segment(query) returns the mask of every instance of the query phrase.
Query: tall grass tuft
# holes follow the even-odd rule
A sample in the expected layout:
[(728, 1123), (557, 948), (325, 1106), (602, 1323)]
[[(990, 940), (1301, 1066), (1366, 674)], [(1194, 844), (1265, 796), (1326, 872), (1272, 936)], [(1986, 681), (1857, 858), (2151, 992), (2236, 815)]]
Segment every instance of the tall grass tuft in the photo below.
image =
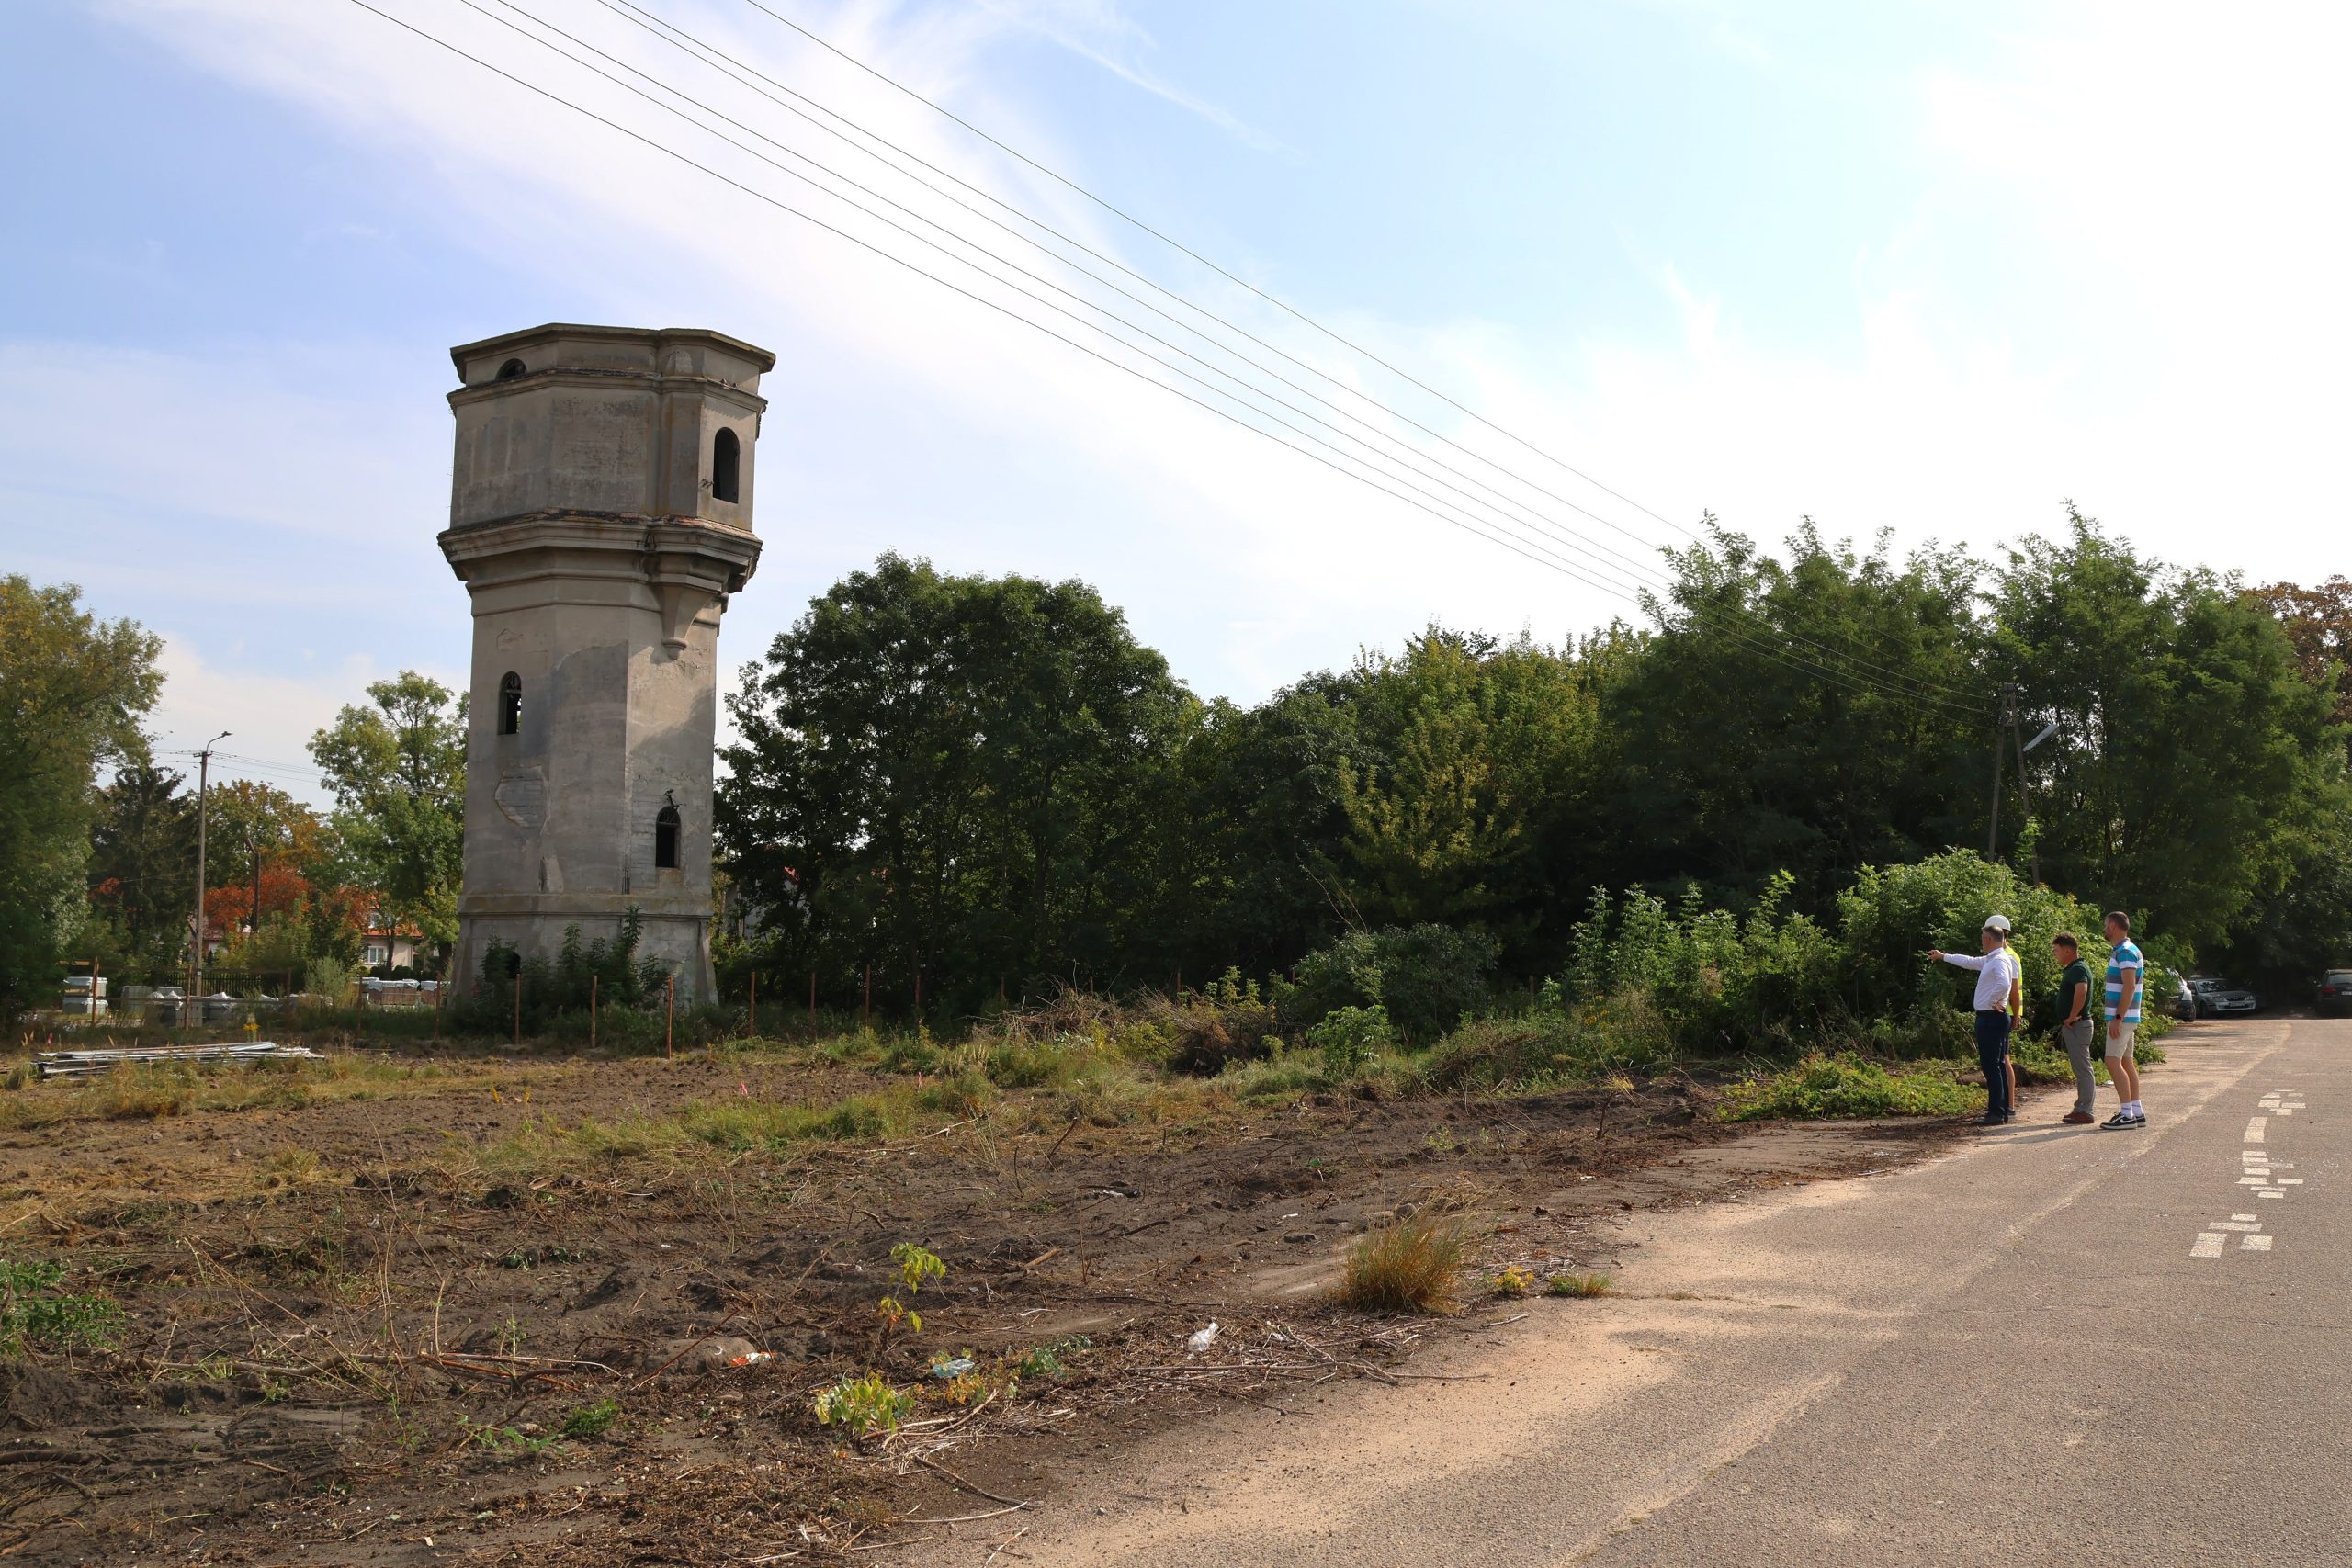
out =
[(1434, 1313), (1452, 1309), (1469, 1240), (1466, 1227), (1453, 1216), (1419, 1215), (1374, 1232), (1356, 1244), (1348, 1254), (1340, 1296), (1345, 1304), (1363, 1310)]

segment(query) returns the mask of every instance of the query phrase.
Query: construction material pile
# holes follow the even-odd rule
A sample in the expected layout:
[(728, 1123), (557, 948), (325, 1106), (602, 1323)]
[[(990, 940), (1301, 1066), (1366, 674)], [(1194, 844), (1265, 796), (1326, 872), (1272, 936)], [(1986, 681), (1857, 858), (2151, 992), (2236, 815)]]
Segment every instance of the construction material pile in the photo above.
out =
[(302, 1046), (255, 1041), (228, 1043), (75, 1050), (36, 1053), (36, 1068), (42, 1078), (83, 1077), (107, 1072), (124, 1066), (174, 1063), (216, 1063), (322, 1059), (322, 1054)]

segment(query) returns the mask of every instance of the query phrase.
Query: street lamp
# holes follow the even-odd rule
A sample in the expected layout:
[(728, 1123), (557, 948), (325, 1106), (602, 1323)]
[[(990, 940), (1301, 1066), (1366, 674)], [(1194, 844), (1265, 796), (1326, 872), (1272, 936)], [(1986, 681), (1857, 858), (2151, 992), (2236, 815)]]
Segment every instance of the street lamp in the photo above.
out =
[[(205, 897), (207, 874), (207, 796), (209, 783), (209, 764), (212, 746), (218, 739), (229, 738), (232, 732), (223, 731), (208, 740), (199, 751), (199, 777), (198, 850), (191, 991), (186, 1006), (192, 1008), (201, 1008), (203, 966), (206, 931)], [(184, 1016), (184, 1028), (188, 1027), (189, 1020)]]

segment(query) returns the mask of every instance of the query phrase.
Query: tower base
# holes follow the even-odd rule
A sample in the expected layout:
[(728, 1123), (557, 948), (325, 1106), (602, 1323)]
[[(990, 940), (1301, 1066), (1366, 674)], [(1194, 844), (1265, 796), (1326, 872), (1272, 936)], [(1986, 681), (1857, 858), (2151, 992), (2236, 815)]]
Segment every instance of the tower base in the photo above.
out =
[[(526, 963), (537, 959), (552, 966), (559, 962), (570, 928), (577, 927), (582, 948), (602, 941), (609, 950), (619, 939), (626, 910), (606, 900), (549, 897), (466, 898), (462, 902), (451, 977), (460, 995), (468, 995), (484, 980), (484, 964), (494, 946), (509, 949)], [(682, 1008), (714, 1003), (718, 999), (710, 948), (708, 916), (652, 908), (639, 905), (639, 935), (631, 961), (632, 968), (651, 958), (676, 977), (675, 1003)]]

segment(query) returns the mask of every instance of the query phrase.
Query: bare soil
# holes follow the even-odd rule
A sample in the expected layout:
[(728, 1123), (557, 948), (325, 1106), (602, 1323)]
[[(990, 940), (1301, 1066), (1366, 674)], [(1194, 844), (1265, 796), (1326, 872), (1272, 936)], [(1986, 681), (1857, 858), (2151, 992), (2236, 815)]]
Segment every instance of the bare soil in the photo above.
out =
[[(517, 1135), (743, 1098), (822, 1105), (876, 1087), (868, 1072), (805, 1063), (473, 1060), (447, 1077), (377, 1096), (260, 1109), (63, 1121), (0, 1136), (0, 1247), (72, 1265), (67, 1289), (109, 1294), (129, 1314), (111, 1351), (38, 1352), (0, 1365), (0, 1556), (38, 1562), (689, 1564), (855, 1562), (895, 1541), (1009, 1538), (1005, 1512), (1048, 1491), (1072, 1454), (1095, 1457), (1224, 1400), (1277, 1404), (1292, 1382), (1407, 1376), (1418, 1344), (1531, 1309), (1468, 1285), (1457, 1318), (1375, 1318), (1337, 1307), (1329, 1293), (1352, 1237), (1422, 1205), (1476, 1217), (1480, 1269), (1607, 1270), (1614, 1215), (1901, 1164), (1952, 1134), (1948, 1122), (1734, 1129), (1713, 1118), (1705, 1087), (1665, 1079), (1632, 1091), (1386, 1102), (1325, 1095), (1271, 1111), (1194, 1100), (1170, 1115), (1040, 1124), (1012, 1094), (989, 1112), (876, 1140), (801, 1143), (731, 1156), (712, 1148), (525, 1158)], [(896, 1436), (859, 1442), (811, 1417), (814, 1393), (875, 1365), (924, 1396)], [(880, 1346), (876, 1313), (898, 1241), (926, 1245), (949, 1269), (913, 1298), (922, 1329)], [(950, 1388), (931, 1365), (952, 1352), (974, 1356), (978, 1380)], [(1041, 1346), (1060, 1362), (1002, 1388), (1002, 1369)], [(1188, 1354), (1185, 1338), (1215, 1320), (1216, 1343)], [(63, 1091), (38, 1084), (0, 1098), (34, 1100)]]

